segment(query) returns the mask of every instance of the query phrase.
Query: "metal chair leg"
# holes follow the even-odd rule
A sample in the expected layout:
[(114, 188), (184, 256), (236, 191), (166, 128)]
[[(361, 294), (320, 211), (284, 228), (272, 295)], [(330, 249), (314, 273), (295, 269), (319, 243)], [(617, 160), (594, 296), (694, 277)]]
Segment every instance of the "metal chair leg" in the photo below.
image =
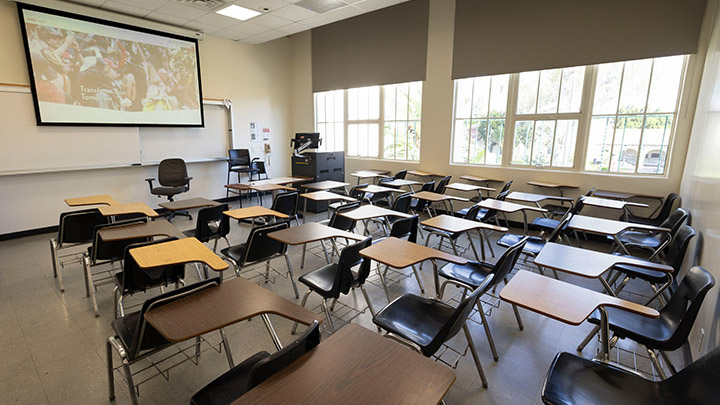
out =
[(415, 265), (412, 265), (411, 267), (416, 278), (418, 285), (420, 289), (423, 294), (425, 293), (425, 290), (420, 274), (416, 268)]
[(225, 333), (223, 328), (220, 328), (219, 330), (225, 351), (227, 360), (230, 368), (234, 368), (234, 363), (232, 353)]
[(299, 298), (299, 294), (297, 286), (294, 278), (294, 274), (289, 256), (286, 251), (284, 255), (288, 269), (288, 274), (293, 287), (294, 292), (296, 299)]
[(488, 383), (478, 356), (477, 351), (473, 342), (472, 337), (466, 323), (463, 323), (463, 330), (472, 354), (477, 370), (482, 382), (484, 388), (488, 388)]
[[(310, 294), (312, 293), (312, 290), (308, 289), (306, 293), (305, 293), (301, 302), (301, 306), (304, 307)], [(298, 323), (299, 322), (294, 322), (293, 326), (291, 330), (291, 334), (295, 334), (297, 329)]]
[(380, 264), (379, 262), (375, 263), (377, 264), (376, 268), (379, 278), (384, 290), (388, 302), (390, 302), (390, 300), (388, 288), (384, 278), (383, 273), (380, 268)]
[(648, 347), (646, 347), (647, 352), (653, 365), (657, 370), (658, 373), (662, 380), (665, 380), (667, 377), (663, 370), (657, 357), (655, 354), (654, 350), (653, 350)]
[(123, 367), (130, 396), (131, 402), (134, 405), (138, 404), (137, 392), (133, 381), (132, 374), (129, 363), (127, 359), (123, 359), (122, 362)]
[(334, 325), (332, 321), (331, 315), (329, 311), (329, 309), (327, 305), (326, 299), (323, 299), (321, 306), (325, 314), (330, 328), (332, 333), (336, 332), (335, 331)]
[(301, 261), (301, 265), (300, 268), (303, 269), (304, 269), (305, 258), (306, 254), (306, 244), (303, 244), (302, 255)]
[(576, 350), (581, 353), (586, 346), (599, 331), (601, 326), (597, 325), (596, 324), (591, 331), (578, 346)]
[(270, 260), (267, 260), (266, 263), (265, 267), (266, 269), (264, 277), (265, 279), (265, 283), (268, 283), (269, 279), (270, 264)]
[(521, 331), (524, 330), (524, 326), (521, 319), (518, 309), (516, 305), (512, 304), (512, 306), (518, 325), (518, 326)]
[(115, 399), (115, 390), (114, 383), (113, 366), (112, 349), (112, 345), (109, 340), (106, 342), (107, 368), (108, 384), (109, 396), (109, 400), (112, 401)]
[(659, 351), (660, 354), (663, 359), (668, 366), (669, 369), (672, 374), (676, 374), (677, 372), (676, 368), (674, 366), (667, 355), (665, 351)]
[[(365, 299), (372, 316), (374, 317), (375, 316), (375, 312), (371, 302), (367, 293), (364, 287), (362, 285), (359, 287)], [(380, 331), (380, 329), (378, 326), (378, 331)]]
[(83, 265), (90, 289), (90, 294), (95, 316), (99, 318), (99, 313), (94, 284), (92, 280), (91, 270), (90, 265), (89, 258), (84, 254), (82, 259)]
[(499, 357), (497, 353), (496, 347), (494, 343), (488, 323), (487, 318), (483, 310), (480, 300), (478, 300), (477, 303), (478, 310), (481, 314), (481, 318), (485, 332), (487, 338), (495, 361), (498, 361)]

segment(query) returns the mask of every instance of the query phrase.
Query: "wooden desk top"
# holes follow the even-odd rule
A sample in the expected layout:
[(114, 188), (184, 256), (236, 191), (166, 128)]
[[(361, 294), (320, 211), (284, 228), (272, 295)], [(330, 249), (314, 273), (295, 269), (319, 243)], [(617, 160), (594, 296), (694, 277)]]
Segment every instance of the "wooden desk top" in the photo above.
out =
[(417, 181), (402, 179), (396, 179), (391, 181), (383, 183), (386, 185), (397, 187), (410, 186), (417, 185), (421, 185), (422, 183)]
[(643, 198), (655, 199), (659, 200), (663, 200), (662, 196), (649, 195), (645, 194), (631, 193), (618, 192), (605, 190), (596, 190), (593, 194), (593, 196), (602, 198), (606, 198), (624, 200), (629, 199), (634, 197)]
[(288, 215), (260, 206), (252, 206), (250, 207), (242, 208), (225, 211), (222, 213), (232, 218), (240, 220), (268, 216), (272, 216), (283, 219), (288, 218)]
[(500, 232), (507, 232), (508, 228), (503, 227), (457, 217), (443, 214), (425, 220), (421, 222), (421, 225), (453, 233), (465, 232), (474, 229), (482, 228)]
[(578, 215), (574, 215), (568, 223), (569, 228), (582, 231), (606, 235), (616, 235), (630, 228), (661, 232), (670, 232), (670, 230), (666, 228), (662, 228), (648, 225), (632, 223), (621, 221)]
[(408, 174), (420, 177), (443, 177), (442, 175), (433, 173), (432, 172), (428, 172), (417, 170), (410, 170), (406, 173)]
[(369, 193), (381, 193), (385, 192), (392, 193), (405, 193), (406, 191), (400, 189), (381, 186), (377, 185), (372, 185), (372, 184), (365, 187), (358, 189)]
[(428, 191), (421, 191), (412, 195), (413, 199), (414, 198), (420, 199), (432, 202), (437, 202), (450, 200), (454, 200), (466, 202), (470, 200), (469, 199), (461, 197), (445, 194), (440, 194)]
[(455, 374), (451, 369), (380, 335), (355, 324), (348, 324), (307, 353), (238, 399), (233, 404), (331, 403), (344, 404), (438, 404), (455, 381)]
[(324, 181), (320, 181), (320, 182), (304, 184), (302, 187), (307, 189), (318, 190), (328, 190), (337, 188), (341, 188), (349, 185), (349, 183), (329, 180)]
[(250, 183), (243, 183), (241, 184), (235, 184), (225, 185), (226, 188), (241, 190), (269, 191), (284, 190), (291, 191), (295, 191), (296, 189), (289, 186), (277, 184), (269, 183), (252, 184)]
[(574, 189), (579, 187), (571, 185), (563, 184), (557, 184), (538, 181), (530, 181), (526, 183), (529, 185), (545, 188), (572, 188)]
[(361, 170), (351, 173), (350, 175), (354, 177), (363, 178), (367, 178), (384, 177), (390, 173), (389, 171), (373, 170)]
[(270, 179), (274, 184), (278, 184), (283, 185), (301, 183), (314, 180), (312, 177), (302, 176), (288, 176), (284, 177), (279, 177)]
[[(307, 182), (314, 180), (310, 177), (305, 177), (299, 176), (297, 177), (282, 177), (266, 179), (245, 183), (238, 183), (225, 185), (226, 188), (234, 189), (244, 191), (252, 189), (259, 191), (272, 191), (272, 189), (261, 189), (256, 187), (271, 185), (283, 185)], [(287, 190), (293, 190), (295, 189), (287, 188)], [(275, 188), (279, 190), (283, 188)]]
[(392, 216), (404, 218), (412, 217), (412, 215), (392, 210), (382, 207), (374, 205), (365, 205), (352, 210), (338, 213), (338, 215), (355, 220), (363, 220), (388, 216)]
[(121, 226), (105, 227), (99, 231), (100, 237), (105, 241), (114, 241), (146, 237), (161, 236), (176, 237), (179, 239), (185, 238), (185, 235), (176, 227), (165, 219), (160, 219), (151, 222)]
[(413, 243), (393, 237), (389, 237), (379, 242), (360, 251), (360, 255), (391, 267), (401, 269), (431, 259), (436, 259), (462, 265), (467, 264), (467, 259), (447, 253), (428, 247)]
[(625, 264), (668, 273), (672, 273), (674, 271), (673, 267), (637, 258), (621, 255), (615, 255), (571, 246), (552, 243), (547, 243), (535, 259), (534, 262), (539, 265), (545, 267), (588, 278), (597, 278), (601, 276), (612, 267), (619, 264)]
[(502, 180), (488, 178), (471, 175), (462, 175), (464, 176), (460, 176), (460, 179), (477, 182), (486, 182), (484, 183), (491, 182), (498, 182), (502, 183), (504, 181)]
[(526, 205), (492, 199), (487, 199), (478, 203), (479, 206), (483, 208), (494, 209), (502, 212), (511, 213), (526, 210), (526, 211), (547, 212), (547, 210), (542, 208)]
[(321, 191), (312, 192), (300, 194), (300, 198), (301, 197), (311, 200), (320, 201), (325, 201), (340, 200), (344, 201), (353, 202), (358, 201), (351, 197), (342, 195), (327, 191), (323, 190)]
[(190, 198), (192, 199), (179, 200), (171, 202), (167, 202), (158, 204), (159, 206), (171, 211), (178, 210), (183, 210), (195, 208), (206, 207), (210, 207), (220, 205), (220, 203), (204, 198)]
[(459, 183), (455, 182), (456, 183), (451, 183), (446, 186), (447, 189), (449, 189), (466, 192), (476, 191), (480, 190), (487, 191), (496, 191), (496, 189), (494, 188), (480, 186), (463, 183)]
[(141, 213), (146, 215), (149, 217), (156, 217), (160, 215), (145, 203), (141, 202), (134, 202), (136, 203), (119, 204), (111, 205), (107, 206), (99, 207), (99, 210), (103, 216), (111, 216), (127, 214)]
[(583, 202), (585, 205), (598, 207), (605, 208), (622, 210), (626, 206), (644, 207), (648, 207), (648, 204), (630, 202), (619, 200), (600, 198), (589, 196), (583, 197)]
[(161, 266), (188, 263), (201, 262), (206, 264), (215, 271), (222, 271), (227, 269), (229, 265), (198, 240), (193, 237), (136, 248), (129, 251), (130, 254), (136, 261), (141, 268), (149, 268)]
[(346, 238), (357, 241), (363, 240), (367, 237), (361, 235), (337, 229), (317, 223), (307, 223), (297, 226), (269, 233), (268, 236), (273, 239), (289, 245), (297, 245), (314, 242), (327, 239), (336, 238)]
[(198, 293), (171, 303), (153, 309), (145, 314), (145, 319), (167, 339), (172, 342), (181, 342), (238, 322), (263, 314), (275, 314), (308, 325), (316, 319), (321, 319), (318, 315), (278, 295), (243, 278), (235, 278), (224, 282), (220, 285), (208, 288)]
[(507, 197), (507, 199), (511, 200), (527, 202), (534, 203), (538, 203), (541, 201), (549, 199), (555, 200), (566, 201), (570, 202), (574, 201), (572, 198), (555, 196), (550, 196), (538, 194), (512, 191)]
[(68, 206), (73, 206), (96, 205), (115, 205), (119, 203), (115, 199), (108, 195), (96, 195), (94, 196), (81, 197), (73, 198), (68, 198), (64, 200)]
[(579, 325), (583, 322), (600, 306), (615, 307), (652, 318), (658, 318), (660, 314), (657, 310), (605, 294), (521, 269), (500, 292), (501, 299), (559, 321), (573, 325)]

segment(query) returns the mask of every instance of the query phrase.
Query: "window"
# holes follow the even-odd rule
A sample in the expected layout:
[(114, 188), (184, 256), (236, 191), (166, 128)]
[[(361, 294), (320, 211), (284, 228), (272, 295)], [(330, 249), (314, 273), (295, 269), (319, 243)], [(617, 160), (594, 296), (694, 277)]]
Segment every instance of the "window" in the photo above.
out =
[[(686, 55), (556, 69), (455, 80), (455, 93), (452, 156), (452, 163), (560, 168), (632, 174), (664, 174), (670, 144), (677, 113), (681, 86), (687, 60)], [(576, 151), (576, 145), (585, 145), (585, 151)], [(512, 152), (503, 154), (503, 148)]]
[[(344, 143), (347, 156), (418, 161), (420, 155), (422, 82), (413, 82), (381, 86), (375, 86), (315, 93), (315, 119), (316, 131), (320, 132), (323, 139), (333, 139), (324, 150), (343, 150)], [(348, 139), (343, 139), (346, 132)], [(328, 110), (332, 104), (332, 112)]]

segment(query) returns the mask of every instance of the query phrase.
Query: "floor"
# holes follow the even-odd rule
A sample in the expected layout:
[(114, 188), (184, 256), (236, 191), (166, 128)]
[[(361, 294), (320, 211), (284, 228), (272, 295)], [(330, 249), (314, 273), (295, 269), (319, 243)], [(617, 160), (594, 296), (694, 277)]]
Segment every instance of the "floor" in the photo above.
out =
[[(54, 235), (46, 234), (0, 242), (0, 381), (1, 403), (108, 404), (105, 343), (111, 332), (110, 322), (113, 318), (112, 286), (98, 288), (100, 316), (95, 318), (90, 301), (86, 298), (81, 264), (68, 264), (63, 270), (65, 292), (61, 293), (53, 276), (48, 239)], [(457, 379), (446, 397), (447, 404), (526, 404), (541, 403), (541, 387), (549, 365), (559, 351), (575, 352), (575, 347), (591, 328), (588, 324), (573, 327), (521, 309), (525, 330), (519, 331), (511, 306), (486, 296), (486, 311), (492, 312), (489, 321), (500, 358), (494, 362), (482, 326), (477, 322), (469, 322), (490, 387), (483, 389), (470, 354), (461, 358), (456, 370)], [(188, 361), (170, 370), (168, 381), (160, 376), (140, 385), (140, 403), (187, 404), (193, 393), (228, 369), (225, 354), (210, 350), (201, 354), (198, 366)], [(261, 350), (274, 351), (273, 343), (259, 319), (226, 328), (236, 363)], [(368, 311), (359, 313), (351, 308), (364, 308), (365, 304), (360, 291), (341, 300), (335, 311), (347, 317), (358, 314), (352, 321), (375, 331)], [(283, 277), (286, 267), (283, 259), (274, 259), (270, 282), (265, 283), (259, 278), (253, 279), (282, 296), (295, 301), (289, 280)], [(291, 259), (296, 276), (325, 264), (318, 246), (309, 250), (304, 271), (300, 269), (301, 248), (291, 247)], [(401, 276), (392, 277), (399, 282), (390, 286), (391, 299), (407, 292), (420, 293), (416, 279)], [(367, 289), (376, 310), (388, 303), (376, 278), (370, 278)], [(291, 340), (291, 322), (275, 316), (270, 316), (281, 339), (286, 342)], [(230, 243), (244, 242), (250, 226), (232, 221)], [(116, 403), (129, 403), (128, 393), (120, 374), (115, 372)], [(599, 282), (560, 274), (561, 279), (600, 290)], [(422, 279), (432, 291), (431, 266), (423, 266)], [(193, 223), (183, 217), (173, 221), (181, 229), (190, 229)], [(451, 346), (464, 350), (464, 336), (460, 334), (451, 341)], [(149, 295), (138, 294), (127, 301), (128, 307), (142, 302)], [(593, 340), (582, 354), (591, 358), (596, 352), (597, 343)], [(198, 280), (194, 267), (188, 265), (186, 273), (188, 283)], [(312, 309), (320, 304), (314, 294), (307, 305)], [(308, 220), (326, 219), (324, 214), (310, 214)], [(211, 342), (219, 341), (217, 332), (206, 336)], [(532, 263), (518, 263), (517, 268), (531, 268)], [(606, 251), (607, 246), (589, 244)], [(503, 249), (495, 246), (495, 252), (498, 256)], [(299, 285), (301, 297), (304, 291)]]

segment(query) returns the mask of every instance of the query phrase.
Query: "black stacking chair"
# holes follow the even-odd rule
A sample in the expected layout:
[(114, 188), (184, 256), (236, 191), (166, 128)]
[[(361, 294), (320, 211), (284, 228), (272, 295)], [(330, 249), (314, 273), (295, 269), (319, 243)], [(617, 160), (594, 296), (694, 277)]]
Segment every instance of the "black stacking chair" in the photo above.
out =
[[(440, 298), (442, 299), (446, 285), (452, 284), (462, 288), (464, 293), (485, 285), (483, 294), (503, 281), (507, 284), (507, 277), (514, 267), (520, 255), (526, 244), (528, 238), (524, 237), (508, 248), (495, 264), (478, 261), (469, 261), (464, 265), (448, 263), (439, 270), (439, 276), (446, 279), (440, 289)], [(481, 302), (477, 301), (477, 306), (494, 359), (498, 361), (498, 356), (485, 314), (482, 307)], [(524, 328), (517, 308), (513, 303), (512, 307), (520, 330)], [(486, 284), (488, 277), (490, 282)]]
[(396, 172), (394, 176), (393, 175), (393, 179), (405, 179), (407, 174), (407, 170), (403, 170)]
[[(428, 209), (430, 205), (430, 202), (426, 200), (412, 199), (411, 203), (410, 208), (415, 214), (419, 214)], [(423, 184), (420, 191), (428, 191), (432, 192), (435, 187), (435, 181), (431, 181)]]
[[(381, 206), (389, 207), (391, 204), (392, 192), (382, 192), (378, 193), (366, 193), (363, 199), (371, 204)], [(378, 186), (389, 187), (385, 183), (389, 182), (394, 180), (394, 178), (383, 178), (378, 181)]]
[(299, 193), (296, 191), (290, 191), (277, 194), (273, 201), (271, 209), (278, 212), (288, 215), (289, 219), (295, 219), (297, 225), (299, 225), (298, 211), (299, 201)]
[(464, 333), (469, 346), (479, 375), (484, 387), (488, 386), (472, 337), (465, 323), (473, 307), (477, 304), (479, 297), (491, 288), (493, 275), (489, 275), (479, 286), (460, 302), (456, 308), (439, 300), (406, 293), (390, 303), (373, 317), (373, 322), (379, 327), (387, 331), (387, 336), (418, 351), (426, 357), (431, 357), (441, 348), (444, 343), (451, 339), (462, 329)]
[(117, 227), (136, 224), (141, 224), (147, 222), (147, 216), (141, 219), (127, 220), (104, 224), (96, 225), (92, 244), (83, 256), (82, 260), (85, 279), (86, 295), (90, 297), (93, 305), (95, 316), (99, 316), (99, 312), (96, 294), (96, 289), (100, 286), (114, 283), (113, 273), (121, 269), (120, 266), (125, 254), (126, 247), (130, 245), (149, 241), (151, 238), (147, 237), (127, 239), (114, 241), (105, 241), (100, 236), (99, 231), (106, 228)]
[[(90, 243), (93, 239), (95, 227), (109, 222), (109, 218), (102, 215), (97, 208), (76, 211), (60, 213), (58, 232), (57, 236), (49, 240), (50, 244), (52, 264), (53, 268), (53, 276), (58, 279), (60, 291), (64, 293), (64, 286), (62, 280), (62, 269), (64, 265), (81, 260), (76, 257), (81, 253), (78, 252), (61, 255), (60, 251), (64, 249), (69, 249)], [(76, 258), (75, 260), (64, 260), (71, 257)]]
[(284, 256), (288, 270), (288, 277), (291, 281), (296, 298), (300, 298), (295, 281), (291, 263), (287, 251), (287, 245), (270, 238), (267, 234), (277, 231), (290, 228), (288, 220), (255, 227), (251, 230), (246, 242), (238, 245), (231, 246), (221, 250), (221, 254), (226, 258), (234, 265), (236, 276), (240, 277), (241, 268), (266, 261), (265, 282), (269, 281), (270, 260), (277, 257)]
[(261, 180), (261, 176), (264, 175), (265, 179), (269, 179), (266, 169), (264, 161), (259, 161), (258, 158), (253, 158), (251, 162), (249, 175), (250, 177), (250, 181), (254, 180), (253, 179), (253, 175), (257, 175), (257, 180)]
[[(155, 195), (159, 198), (163, 196), (167, 197), (168, 201), (174, 201), (175, 195), (189, 191), (192, 178), (188, 176), (186, 164), (183, 159), (175, 158), (161, 160), (158, 169), (158, 179), (159, 186), (155, 187), (153, 185), (154, 178), (149, 178), (145, 179), (149, 185), (151, 194)], [(177, 215), (185, 216), (192, 220), (192, 216), (186, 211), (172, 211), (168, 217), (169, 222)]]
[[(412, 201), (412, 193), (408, 192), (400, 195), (393, 201), (393, 204), (390, 209), (402, 213), (409, 214), (410, 210), (410, 206)], [(381, 218), (374, 218), (367, 221), (369, 222), (378, 224), (379, 227), (383, 227), (387, 224), (391, 226), (396, 221), (402, 217), (392, 216)]]
[[(366, 193), (360, 189), (367, 187), (369, 183), (364, 183), (351, 187), (348, 196), (355, 199), (359, 201), (363, 201)], [(338, 207), (342, 206), (348, 202), (342, 201), (331, 203), (328, 206), (330, 211), (335, 211)]]
[(191, 399), (191, 405), (226, 405), (232, 403), (244, 394), (270, 377), (274, 374), (288, 366), (300, 357), (315, 347), (320, 343), (319, 323), (316, 319), (306, 330), (302, 335), (282, 349), (272, 354), (263, 351), (255, 354), (223, 374), (198, 391)]
[(237, 174), (238, 182), (241, 182), (241, 174), (246, 174), (251, 180), (253, 172), (249, 149), (230, 149), (228, 152), (229, 159), (228, 160), (228, 167), (227, 184), (229, 184), (230, 174), (234, 172)]
[[(372, 237), (368, 237), (362, 241), (347, 246), (341, 250), (338, 263), (330, 263), (318, 269), (305, 274), (299, 278), (300, 282), (306, 285), (308, 289), (302, 299), (301, 306), (305, 306), (309, 296), (313, 291), (322, 297), (321, 307), (324, 312), (331, 331), (335, 333), (335, 330), (327, 300), (330, 299), (337, 300), (341, 294), (345, 295), (356, 288), (360, 289), (371, 313), (374, 317), (375, 312), (371, 302), (364, 288), (364, 284), (370, 272), (370, 259), (360, 257), (359, 251), (371, 245)], [(292, 328), (292, 333), (296, 332), (297, 322)], [(355, 266), (359, 266), (356, 272), (352, 270)]]
[[(647, 232), (640, 230), (630, 230), (623, 232), (618, 235), (619, 240), (628, 248), (643, 249), (650, 250), (652, 253), (650, 257), (651, 260), (659, 254), (670, 242), (675, 236), (678, 230), (689, 217), (689, 212), (682, 208), (677, 208), (668, 218), (659, 225), (660, 227), (670, 229), (670, 233), (664, 232), (655, 232), (653, 231)], [(608, 239), (615, 241), (609, 235)]]
[[(131, 403), (138, 404), (136, 387), (133, 380), (132, 365), (172, 345), (169, 341), (162, 336), (150, 323), (145, 320), (145, 313), (151, 310), (192, 295), (211, 287), (219, 285), (219, 278), (215, 279), (206, 280), (156, 296), (145, 301), (140, 311), (129, 314), (122, 318), (115, 319), (111, 324), (115, 335), (108, 338), (106, 345), (107, 351), (107, 369), (109, 388), (109, 398), (112, 402), (115, 397), (113, 368), (113, 350), (117, 353), (121, 360), (123, 370), (130, 394)], [(220, 329), (223, 344), (227, 353), (228, 347), (224, 332)], [(233, 365), (230, 357), (227, 358), (231, 368)], [(196, 357), (200, 354), (196, 351)]]
[(126, 246), (124, 250), (124, 257), (123, 270), (114, 274), (113, 279), (115, 284), (114, 293), (114, 298), (115, 318), (119, 313), (120, 317), (126, 316), (123, 303), (125, 297), (140, 292), (146, 293), (148, 289), (158, 287), (163, 291), (170, 284), (175, 284), (176, 288), (182, 283), (185, 275), (185, 268), (184, 264), (165, 266), (161, 266), (150, 268), (141, 268), (130, 254), (130, 250), (141, 247), (153, 245), (177, 240), (176, 236), (158, 240), (136, 243)]
[[(541, 216), (536, 218), (531, 222), (531, 226), (538, 228), (543, 232), (550, 233), (555, 229), (556, 229), (560, 221), (561, 220), (556, 219), (546, 218)], [(579, 196), (575, 201), (572, 207), (568, 212), (572, 216), (578, 215), (584, 207), (584, 197), (591, 193), (589, 193), (584, 196)]]
[(720, 404), (720, 390), (717, 385), (720, 380), (720, 348), (717, 348), (699, 359), (669, 378), (659, 381), (648, 380), (635, 373), (614, 365), (587, 359), (568, 353), (559, 353), (553, 360), (543, 385), (542, 398), (544, 404), (553, 405), (585, 404), (632, 405)]
[[(357, 224), (357, 221), (340, 215), (341, 213), (353, 210), (361, 206), (360, 200), (356, 202), (345, 203), (342, 205), (338, 206), (332, 214), (330, 219), (321, 221), (318, 223), (349, 232), (353, 232)], [(328, 255), (324, 241), (321, 240), (320, 243), (326, 258), (327, 263), (330, 263), (330, 259)], [(304, 243), (301, 261), (301, 269), (303, 269), (306, 255), (306, 245)], [(331, 243), (333, 247), (333, 254), (335, 253), (340, 254), (336, 246), (337, 242), (331, 239)], [(346, 245), (350, 243), (346, 240)]]
[[(670, 215), (675, 202), (680, 200), (680, 196), (675, 193), (670, 193), (665, 199), (658, 214), (654, 217), (644, 217), (635, 215), (630, 213), (627, 218), (628, 222), (650, 225), (654, 226), (658, 226), (667, 219)], [(621, 216), (619, 220), (625, 220), (624, 216)]]
[(451, 179), (451, 176), (445, 176), (438, 182), (434, 190), (435, 193), (440, 194), (444, 194), (446, 190), (446, 187), (449, 183)]
[[(500, 192), (498, 194), (494, 199), (500, 201), (505, 201), (510, 192), (508, 186), (508, 189), (504, 189)], [(455, 212), (455, 216), (464, 218), (466, 216), (467, 212), (471, 207), (466, 207)], [(488, 213), (488, 209), (482, 207), (477, 214), (477, 220), (482, 221), (482, 218)], [(511, 180), (508, 184), (512, 183)], [(495, 220), (496, 224), (498, 222)]]
[[(429, 246), (429, 240), (432, 235), (440, 237), (441, 245), (443, 240), (447, 240), (450, 244), (455, 255), (459, 255), (457, 248), (456, 242), (462, 234), (467, 234), (470, 246), (472, 249), (476, 259), (480, 260), (469, 232), (448, 232), (426, 226), (425, 229), (428, 233), (425, 242), (425, 246)], [(472, 205), (466, 212), (463, 218), (474, 221), (476, 220), (480, 207), (477, 205)], [(482, 238), (482, 233), (480, 233), (481, 237), (481, 244), (483, 243)]]
[[(677, 286), (667, 304), (659, 310), (660, 314), (659, 318), (649, 318), (612, 307), (607, 307), (609, 328), (619, 339), (628, 338), (640, 344), (645, 346), (651, 360), (661, 377), (665, 379), (665, 375), (654, 351), (658, 350), (672, 372), (676, 370), (664, 352), (678, 349), (686, 342), (697, 317), (700, 308), (708, 292), (715, 284), (714, 277), (702, 267), (697, 266), (689, 269), (683, 279)], [(596, 325), (600, 325), (600, 316), (596, 312), (587, 320)], [(582, 350), (587, 342), (583, 342), (577, 349)]]
[[(405, 218), (400, 218), (393, 223), (388, 237), (395, 237), (399, 239), (405, 239), (412, 243), (417, 243), (418, 226), (419, 218), (417, 214), (411, 217)], [(388, 302), (390, 302), (389, 292), (385, 280), (385, 275), (391, 268), (386, 265), (384, 272), (380, 268), (380, 263), (378, 263), (376, 268)], [(412, 269), (420, 289), (421, 293), (425, 292), (423, 283), (419, 273), (415, 265), (411, 265)], [(386, 238), (381, 238), (373, 240), (373, 244), (378, 243)]]
[(221, 204), (211, 207), (203, 208), (199, 210), (195, 229), (185, 230), (183, 234), (189, 237), (194, 237), (204, 243), (214, 241), (213, 252), (216, 252), (218, 240), (222, 238), (230, 246), (227, 236), (230, 232), (229, 217), (222, 213), (229, 210), (228, 204)]

